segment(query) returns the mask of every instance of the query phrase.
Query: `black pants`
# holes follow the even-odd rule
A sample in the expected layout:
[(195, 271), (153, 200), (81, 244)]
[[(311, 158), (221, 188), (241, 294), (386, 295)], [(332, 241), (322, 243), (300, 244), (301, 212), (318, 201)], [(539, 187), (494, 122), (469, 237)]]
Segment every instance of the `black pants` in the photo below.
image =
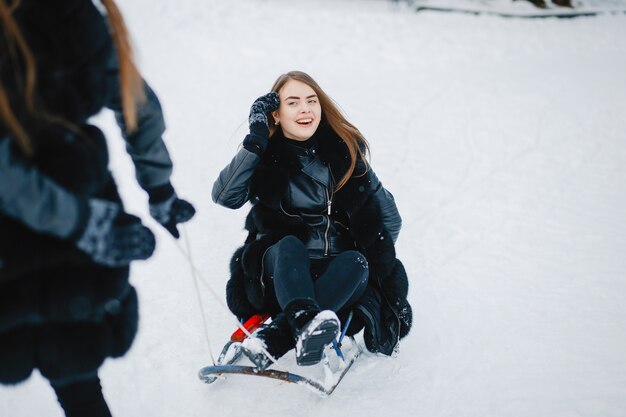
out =
[(263, 259), (264, 276), (270, 278), (273, 282), (275, 292), (279, 305), (283, 309), (292, 301), (302, 299), (311, 299), (316, 301), (322, 309), (329, 309), (337, 312), (347, 309), (358, 300), (365, 290), (368, 279), (368, 268), (366, 258), (357, 251), (346, 251), (335, 257), (321, 261), (314, 260), (314, 274), (311, 273), (311, 264), (306, 247), (300, 240), (293, 236), (287, 236), (268, 249)]
[(59, 402), (65, 413), (66, 417), (112, 417), (109, 409), (103, 396), (99, 378), (96, 376), (90, 379), (77, 381), (66, 385), (60, 386), (52, 384)]

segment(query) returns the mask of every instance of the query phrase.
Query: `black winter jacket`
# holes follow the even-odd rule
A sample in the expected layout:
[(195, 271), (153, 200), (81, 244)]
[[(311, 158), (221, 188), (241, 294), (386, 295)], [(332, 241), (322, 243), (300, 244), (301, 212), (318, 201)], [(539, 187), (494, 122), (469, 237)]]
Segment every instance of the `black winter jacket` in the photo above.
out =
[[(62, 384), (93, 376), (106, 357), (122, 356), (129, 348), (137, 331), (138, 311), (136, 291), (128, 282), (128, 268), (108, 268), (95, 264), (69, 240), (85, 218), (84, 201), (92, 196), (122, 203), (108, 168), (107, 147), (102, 133), (96, 127), (84, 125), (88, 118), (105, 106), (121, 113), (116, 56), (106, 23), (91, 0), (63, 0), (51, 2), (23, 0), (13, 15), (36, 59), (39, 99), (48, 112), (61, 117), (80, 128), (79, 134), (59, 126), (28, 119), (28, 114), (19, 112), (22, 91), (14, 91), (9, 65), (0, 65), (0, 77), (11, 103), (34, 145), (34, 156), (26, 158), (9, 137), (6, 129), (0, 124), (0, 383), (15, 383), (26, 379), (35, 368), (54, 383)], [(148, 100), (138, 112), (138, 129), (126, 138), (142, 187), (158, 186), (169, 181), (171, 162), (161, 138), (164, 127), (159, 102), (146, 85)]]
[[(352, 177), (338, 192), (333, 192), (335, 179), (341, 178), (348, 168), (348, 150), (343, 141), (327, 126), (322, 123), (313, 138), (317, 144), (308, 150), (292, 144), (284, 137), (280, 128), (270, 140), (267, 149), (261, 157), (243, 148), (221, 173), (213, 188), (213, 200), (230, 208), (238, 208), (249, 200), (253, 206), (245, 222), (249, 234), (245, 244), (235, 252), (231, 261), (231, 277), (227, 286), (227, 301), (232, 312), (242, 319), (258, 312), (276, 314), (279, 310), (275, 295), (264, 291), (262, 272), (262, 257), (268, 248), (286, 235), (294, 235), (304, 242), (312, 259), (332, 256), (349, 249), (359, 250), (365, 255), (370, 266), (370, 290), (365, 293), (378, 296), (374, 319), (381, 328), (393, 328), (393, 332), (381, 332), (380, 340), (368, 344), (368, 348), (389, 354), (399, 339), (408, 333), (411, 321), (410, 307), (407, 300), (408, 282), (404, 269), (395, 256), (394, 242), (399, 232), (401, 221), (391, 194), (383, 188), (373, 171), (360, 162)], [(392, 312), (383, 319), (381, 313), (385, 309)], [(360, 330), (357, 324), (351, 332)]]

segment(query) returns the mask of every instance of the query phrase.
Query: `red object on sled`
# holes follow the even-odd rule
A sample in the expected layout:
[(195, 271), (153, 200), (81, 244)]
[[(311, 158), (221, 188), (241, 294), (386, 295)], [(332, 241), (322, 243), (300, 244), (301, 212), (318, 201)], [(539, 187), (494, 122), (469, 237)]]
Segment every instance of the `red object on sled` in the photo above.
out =
[[(260, 327), (270, 316), (269, 314), (257, 314), (250, 317), (244, 324), (243, 322), (243, 327), (250, 333), (251, 333)], [(239, 328), (231, 335), (230, 340), (234, 342), (241, 342), (248, 336)]]

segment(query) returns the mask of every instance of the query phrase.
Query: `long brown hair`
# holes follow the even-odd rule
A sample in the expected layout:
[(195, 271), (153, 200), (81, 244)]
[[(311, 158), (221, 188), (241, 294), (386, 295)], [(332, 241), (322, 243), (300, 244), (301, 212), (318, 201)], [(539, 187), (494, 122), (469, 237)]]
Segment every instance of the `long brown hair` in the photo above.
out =
[[(0, 0), (0, 58), (4, 65), (10, 66), (12, 73), (12, 80), (0, 80), (0, 120), (25, 155), (32, 156), (33, 146), (25, 127), (16, 114), (25, 114), (34, 120), (42, 120), (63, 125), (77, 131), (70, 123), (46, 112), (38, 103), (36, 91), (37, 87), (35, 59), (12, 15), (19, 6), (22, 0)], [(137, 105), (145, 100), (142, 78), (132, 58), (132, 51), (126, 26), (120, 12), (113, 0), (101, 0), (107, 11), (107, 18), (118, 56), (119, 66), (120, 91), (122, 99), (122, 107), (126, 130), (129, 132), (137, 128)], [(9, 88), (15, 89), (18, 103), (11, 103), (4, 82), (9, 83)]]
[[(322, 122), (326, 122), (330, 127), (344, 142), (348, 149), (350, 157), (350, 164), (347, 171), (337, 184), (335, 191), (340, 190), (350, 178), (354, 172), (357, 162), (357, 157), (361, 158), (367, 168), (368, 164), (366, 156), (369, 150), (367, 141), (358, 129), (350, 123), (339, 109), (338, 105), (326, 94), (312, 77), (305, 73), (300, 71), (291, 71), (278, 77), (270, 91), (277, 92), (289, 81), (294, 80), (299, 81), (304, 83), (311, 87), (317, 95), (322, 111)], [(268, 117), (270, 134), (270, 138), (278, 128), (273, 118)]]
[[(35, 113), (34, 101), (36, 80), (34, 59), (27, 45), (12, 16), (15, 9), (19, 6), (20, 0), (8, 3), (4, 0), (0, 0), (1, 39), (4, 44), (0, 46), (0, 58), (4, 65), (12, 65), (15, 78), (15, 86), (18, 91), (18, 95), (24, 95), (24, 105), (28, 113)], [(25, 154), (32, 155), (32, 145), (24, 128), (19, 121), (10, 105), (7, 93), (3, 84), (0, 79), (0, 118)], [(23, 74), (19, 69), (20, 64), (24, 65)]]
[(119, 74), (123, 114), (127, 132), (135, 130), (137, 126), (137, 115), (136, 113), (137, 105), (145, 100), (145, 92), (142, 78), (133, 60), (133, 52), (129, 37), (128, 31), (121, 13), (113, 0), (101, 0), (107, 11), (107, 16), (118, 55), (119, 65)]

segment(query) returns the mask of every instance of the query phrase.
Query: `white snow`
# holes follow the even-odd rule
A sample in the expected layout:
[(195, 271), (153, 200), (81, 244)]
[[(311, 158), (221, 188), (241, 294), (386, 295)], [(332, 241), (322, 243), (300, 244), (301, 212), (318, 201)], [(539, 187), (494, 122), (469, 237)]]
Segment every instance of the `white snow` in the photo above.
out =
[[(517, 20), (437, 13), (419, 13), (383, 0), (187, 0), (183, 2), (119, 0), (135, 41), (142, 71), (161, 97), (168, 124), (167, 141), (176, 165), (173, 180), (179, 194), (193, 202), (199, 214), (182, 232), (188, 237), (199, 278), (210, 346), (215, 357), (234, 329), (233, 318), (223, 307), (230, 255), (244, 241), (243, 220), (247, 210), (231, 211), (211, 203), (210, 188), (220, 169), (231, 159), (247, 130), (247, 114), (253, 99), (267, 92), (278, 74), (294, 69), (308, 71), (339, 104), (370, 141), (373, 168), (386, 187), (394, 194), (404, 221), (396, 249), (410, 276), (414, 326), (395, 359), (363, 354), (331, 397), (322, 399), (301, 387), (264, 379), (233, 376), (209, 386), (198, 381), (197, 371), (211, 361), (184, 237), (176, 243), (147, 216), (146, 195), (139, 190), (111, 114), (103, 114), (96, 119), (110, 137), (114, 170), (130, 212), (141, 214), (157, 233), (158, 249), (153, 259), (133, 266), (132, 281), (140, 292), (141, 328), (131, 351), (122, 359), (107, 361), (101, 371), (105, 394), (115, 417), (204, 416), (319, 416), (538, 417), (626, 416), (626, 97), (626, 15), (610, 15), (575, 19)], [(0, 415), (9, 417), (62, 416), (52, 391), (36, 372), (25, 384), (0, 388)], [(291, 354), (281, 362), (292, 371), (297, 370)]]

